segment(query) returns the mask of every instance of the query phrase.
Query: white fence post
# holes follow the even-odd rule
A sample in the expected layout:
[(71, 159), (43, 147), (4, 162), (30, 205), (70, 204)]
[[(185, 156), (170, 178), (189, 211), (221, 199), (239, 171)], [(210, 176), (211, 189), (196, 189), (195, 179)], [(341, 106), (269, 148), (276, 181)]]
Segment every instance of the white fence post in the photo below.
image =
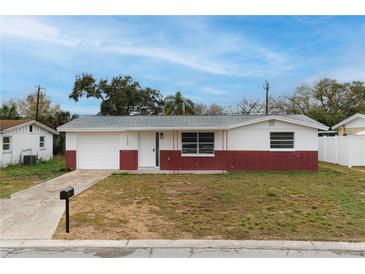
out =
[(352, 162), (351, 159), (351, 140), (352, 136), (347, 136), (348, 150), (348, 167), (350, 168), (352, 167), (351, 162)]
[(327, 162), (325, 161), (327, 161), (326, 154), (326, 153), (327, 147), (326, 149), (327, 145), (326, 140), (327, 136), (323, 136), (323, 161)]
[(335, 139), (335, 163), (338, 164), (338, 157), (339, 159), (338, 154), (338, 138), (336, 137), (338, 137), (336, 134)]

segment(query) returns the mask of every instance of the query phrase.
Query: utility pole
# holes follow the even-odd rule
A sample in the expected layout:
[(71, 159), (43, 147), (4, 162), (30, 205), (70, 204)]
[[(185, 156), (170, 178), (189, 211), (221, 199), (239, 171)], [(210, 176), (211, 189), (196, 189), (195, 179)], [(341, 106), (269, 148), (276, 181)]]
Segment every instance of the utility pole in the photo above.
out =
[(38, 85), (37, 90), (37, 94), (36, 107), (36, 111), (35, 120), (38, 121), (38, 120), (39, 114), (38, 116), (39, 108), (39, 98), (41, 89), (42, 89), (40, 85)]
[(269, 85), (269, 81), (265, 80), (264, 86), (265, 94), (266, 92), (265, 107), (265, 115), (268, 115), (269, 113), (269, 91), (270, 87)]

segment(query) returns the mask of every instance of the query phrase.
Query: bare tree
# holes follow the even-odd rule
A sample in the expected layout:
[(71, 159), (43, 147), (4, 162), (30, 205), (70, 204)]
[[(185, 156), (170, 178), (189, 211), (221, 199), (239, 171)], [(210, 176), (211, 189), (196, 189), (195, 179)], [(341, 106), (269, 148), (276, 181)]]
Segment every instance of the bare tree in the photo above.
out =
[(323, 79), (311, 86), (303, 85), (298, 86), (294, 94), (282, 96), (272, 101), (271, 105), (272, 107), (270, 113), (273, 114), (304, 114), (327, 125), (331, 126), (348, 117), (355, 113), (365, 111), (365, 87), (363, 82), (355, 81), (348, 83), (339, 83), (335, 80), (329, 79)]
[(225, 108), (217, 104), (214, 103), (209, 105), (203, 104), (196, 104), (195, 107), (195, 114), (198, 115), (224, 115), (225, 113)]
[(229, 112), (233, 114), (250, 115), (256, 115), (263, 114), (264, 112), (264, 104), (259, 99), (253, 100), (252, 100), (245, 97), (237, 103), (229, 107)]
[[(31, 92), (25, 99), (21, 99), (17, 101), (17, 107), (18, 111), (21, 116), (26, 117), (33, 119), (35, 119), (36, 115), (37, 103), (37, 92)], [(60, 111), (60, 106), (57, 104), (52, 104), (51, 97), (47, 96), (45, 92), (40, 92), (39, 97), (39, 112), (41, 116), (53, 115), (59, 111)]]

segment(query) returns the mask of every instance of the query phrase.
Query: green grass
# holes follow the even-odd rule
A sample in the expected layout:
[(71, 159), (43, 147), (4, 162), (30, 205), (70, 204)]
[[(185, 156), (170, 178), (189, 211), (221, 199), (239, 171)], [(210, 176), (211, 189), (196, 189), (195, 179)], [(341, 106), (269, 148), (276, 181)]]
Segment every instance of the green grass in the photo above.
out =
[(11, 194), (27, 188), (63, 174), (66, 172), (65, 165), (64, 157), (60, 155), (56, 155), (51, 161), (40, 162), (35, 165), (31, 166), (27, 166), (15, 165), (9, 166), (0, 170), (0, 198), (9, 198)]
[(122, 175), (114, 174), (71, 200), (71, 234), (64, 234), (64, 218), (60, 223), (54, 238), (62, 239), (269, 239), (304, 240), (365, 241), (365, 176), (362, 172), (330, 164), (321, 164), (319, 171), (315, 173), (307, 172), (235, 172), (223, 175)]

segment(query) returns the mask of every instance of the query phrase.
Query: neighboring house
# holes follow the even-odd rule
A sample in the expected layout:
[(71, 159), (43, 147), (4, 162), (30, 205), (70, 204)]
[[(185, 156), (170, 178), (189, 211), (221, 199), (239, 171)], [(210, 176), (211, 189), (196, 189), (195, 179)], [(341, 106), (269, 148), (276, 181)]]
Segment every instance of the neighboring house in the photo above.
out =
[(66, 161), (69, 169), (108, 169), (131, 170), (155, 169), (175, 171), (184, 170), (318, 170), (318, 129), (327, 131), (328, 127), (304, 115), (289, 115), (287, 116), (83, 116), (59, 127), (59, 131), (66, 132)]
[(58, 134), (58, 132), (34, 120), (0, 120), (0, 134), (1, 138), (0, 159), (0, 166), (2, 167), (11, 164), (18, 164), (23, 162), (23, 155), (36, 155), (38, 159), (45, 160), (50, 160), (53, 156), (53, 134)]
[(365, 135), (365, 114), (362, 114), (358, 113), (352, 116), (333, 126), (332, 129), (337, 130), (339, 136), (354, 135)]

